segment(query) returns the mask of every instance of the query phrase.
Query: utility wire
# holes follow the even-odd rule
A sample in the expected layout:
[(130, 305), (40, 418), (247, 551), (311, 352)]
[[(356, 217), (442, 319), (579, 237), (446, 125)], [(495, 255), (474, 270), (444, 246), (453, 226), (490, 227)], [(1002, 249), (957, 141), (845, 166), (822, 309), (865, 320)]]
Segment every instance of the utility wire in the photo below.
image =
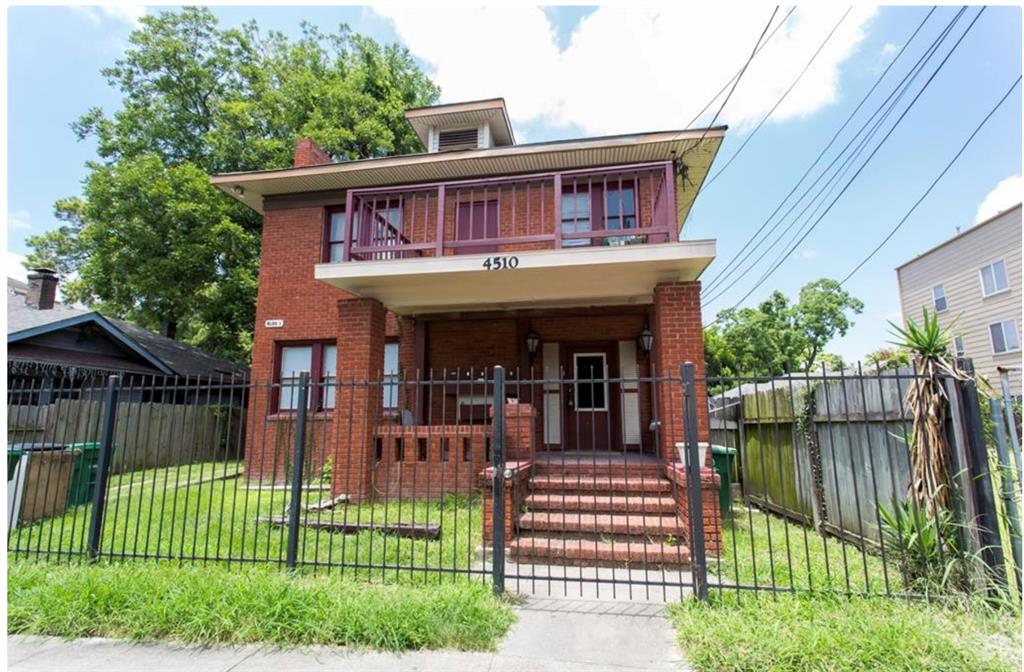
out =
[(888, 242), (929, 195), (946, 174), (958, 160), (977, 135), (1020, 83), (1022, 79), (1019, 75), (1018, 77), (1001, 98), (967, 138), (956, 153), (934, 180), (901, 219), (872, 251), (859, 263), (838, 283), (839, 289), (868, 262)]
[[(688, 128), (698, 121), (711, 106), (728, 88), (735, 81), (739, 78), (746, 66), (744, 66), (727, 81), (721, 88), (688, 123), (684, 128)], [(780, 23), (774, 27), (767, 37), (755, 50), (754, 55), (756, 56), (760, 51), (764, 49), (778, 31), (788, 20), (795, 10), (797, 6), (792, 6), (787, 12)]]
[(747, 298), (771, 276), (816, 227), (855, 181), (890, 137), (944, 67), (952, 55), (956, 52), (963, 40), (971, 30), (985, 10), (983, 6), (956, 42), (898, 118), (893, 125), (835, 197), (813, 223), (778, 261), (766, 272), (761, 277), (749, 291), (731, 307), (735, 308)]
[(758, 131), (784, 101), (799, 82), (835, 34), (852, 10), (852, 6), (850, 6), (820, 44), (794, 80), (777, 101), (762, 118), (737, 149), (730, 157), (707, 181), (702, 188), (706, 190), (732, 163), (743, 150)]
[[(876, 80), (861, 100), (807, 169), (792, 188), (755, 232), (744, 244), (738, 252), (732, 256), (728, 262), (705, 287), (704, 293), (712, 291), (717, 285), (731, 277), (734, 264), (742, 264), (763, 242), (758, 242), (751, 251), (744, 254), (750, 246), (755, 241), (793, 195), (828, 152), (839, 137), (882, 82), (892, 68), (899, 60), (932, 15), (937, 10), (934, 5), (914, 31), (894, 58)], [(765, 239), (778, 227), (781, 221), (766, 234)], [(937, 45), (937, 39), (925, 54), (930, 52)], [(922, 61), (923, 56), (911, 70), (915, 70)], [(945, 35), (952, 26), (952, 22), (942, 34)], [(905, 75), (904, 82), (908, 79)], [(813, 188), (813, 184), (808, 188)]]

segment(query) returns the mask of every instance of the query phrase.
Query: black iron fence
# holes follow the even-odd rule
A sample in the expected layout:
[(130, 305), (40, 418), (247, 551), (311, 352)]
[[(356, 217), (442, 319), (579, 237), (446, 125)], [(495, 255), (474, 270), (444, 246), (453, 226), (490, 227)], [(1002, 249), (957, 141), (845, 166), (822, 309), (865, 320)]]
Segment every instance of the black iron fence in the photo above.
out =
[[(15, 383), (8, 391), (8, 552), (34, 558), (152, 558), (214, 563), (263, 563), (391, 581), (490, 580), (497, 591), (670, 600), (717, 592), (804, 591), (903, 596), (926, 596), (1019, 583), (1019, 460), (1014, 471), (1005, 448), (1019, 421), (985, 432), (978, 393), (972, 381), (908, 370), (812, 372), (778, 378), (700, 376), (689, 366), (661, 376), (646, 362), (629, 376), (611, 376), (583, 353), (573, 375), (530, 376), (502, 370), (439, 372), (412, 379), (345, 380), (343, 376), (313, 381), (306, 374), (281, 382), (112, 379), (85, 385), (58, 380)], [(918, 488), (920, 462), (942, 464), (950, 482), (939, 489)], [(918, 393), (926, 383), (939, 385), (939, 407)], [(1008, 418), (997, 398), (985, 416)], [(937, 427), (926, 424), (937, 408), (942, 416)]]

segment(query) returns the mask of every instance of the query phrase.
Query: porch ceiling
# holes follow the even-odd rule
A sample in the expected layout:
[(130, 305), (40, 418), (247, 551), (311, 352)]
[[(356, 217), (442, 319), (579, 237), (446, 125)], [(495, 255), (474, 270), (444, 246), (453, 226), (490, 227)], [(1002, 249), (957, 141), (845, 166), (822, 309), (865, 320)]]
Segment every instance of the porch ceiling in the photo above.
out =
[(315, 267), (315, 278), (358, 296), (376, 298), (395, 313), (407, 315), (454, 311), (508, 309), (522, 307), (543, 307), (642, 304), (651, 303), (654, 285), (667, 281), (688, 281), (697, 279), (715, 257), (715, 240), (702, 240), (637, 246), (543, 250), (512, 253), (502, 256), (519, 258), (516, 269), (489, 270), (482, 265), (494, 255), (483, 254), (321, 264)]

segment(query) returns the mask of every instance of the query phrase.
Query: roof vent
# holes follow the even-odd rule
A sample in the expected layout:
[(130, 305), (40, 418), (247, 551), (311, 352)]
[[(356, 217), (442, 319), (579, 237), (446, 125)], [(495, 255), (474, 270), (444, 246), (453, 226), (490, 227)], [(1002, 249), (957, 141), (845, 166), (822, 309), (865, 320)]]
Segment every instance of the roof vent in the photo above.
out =
[(476, 149), (478, 146), (478, 128), (470, 128), (472, 129), (446, 130), (439, 131), (438, 138), (438, 152), (468, 149)]

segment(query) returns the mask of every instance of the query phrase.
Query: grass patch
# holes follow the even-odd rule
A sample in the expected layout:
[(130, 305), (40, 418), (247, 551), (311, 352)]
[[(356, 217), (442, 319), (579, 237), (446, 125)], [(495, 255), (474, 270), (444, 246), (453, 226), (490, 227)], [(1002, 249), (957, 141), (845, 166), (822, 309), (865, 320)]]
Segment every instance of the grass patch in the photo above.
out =
[(781, 517), (758, 510), (734, 506), (734, 515), (722, 523), (722, 549), (718, 557), (709, 560), (708, 571), (722, 577), (727, 585), (730, 579), (748, 586), (772, 586), (783, 589), (829, 591), (851, 594), (885, 593), (887, 588), (894, 593), (902, 592), (903, 580), (898, 568), (893, 562), (883, 563), (880, 557), (855, 545), (832, 536), (824, 536)]
[(788, 595), (739, 596), (728, 594), (714, 595), (710, 606), (691, 601), (670, 606), (669, 613), (688, 661), (700, 671), (811, 671), (848, 672), (874, 670), (968, 672), (1020, 670), (1020, 616), (1001, 615), (986, 609), (906, 601), (888, 598), (852, 598)]
[(15, 561), (8, 566), (8, 632), (71, 638), (99, 636), (135, 640), (174, 640), (193, 643), (243, 643), (260, 642), (281, 645), (341, 645), (392, 650), (452, 648), (466, 650), (492, 650), (514, 620), (511, 608), (492, 597), (489, 586), (474, 581), (426, 587), (372, 584), (333, 576), (288, 575), (270, 567), (235, 568), (180, 566), (164, 563), (122, 563), (86, 565)]
[[(236, 471), (238, 464), (208, 463), (122, 474), (113, 479), (107, 500), (100, 553), (110, 558), (140, 555), (165, 559), (236, 560), (284, 563), (287, 529), (258, 519), (286, 514), (290, 497), (288, 490), (263, 490), (241, 478), (196, 482)], [(370, 530), (349, 535), (308, 528), (300, 528), (299, 562), (344, 565), (346, 574), (419, 581), (451, 580), (452, 575), (424, 572), (424, 568), (466, 569), (477, 563), (476, 550), (482, 541), (482, 511), (479, 497), (451, 495), (433, 500), (387, 500), (339, 506), (331, 510), (306, 514), (311, 521), (337, 520), (352, 523), (436, 523), (442, 527), (439, 540), (411, 539)], [(20, 557), (46, 557), (48, 551), (84, 553), (92, 505), (72, 507), (65, 515), (35, 523), (10, 532), (7, 545)], [(310, 505), (330, 496), (328, 491), (311, 490), (303, 492), (303, 501)]]

